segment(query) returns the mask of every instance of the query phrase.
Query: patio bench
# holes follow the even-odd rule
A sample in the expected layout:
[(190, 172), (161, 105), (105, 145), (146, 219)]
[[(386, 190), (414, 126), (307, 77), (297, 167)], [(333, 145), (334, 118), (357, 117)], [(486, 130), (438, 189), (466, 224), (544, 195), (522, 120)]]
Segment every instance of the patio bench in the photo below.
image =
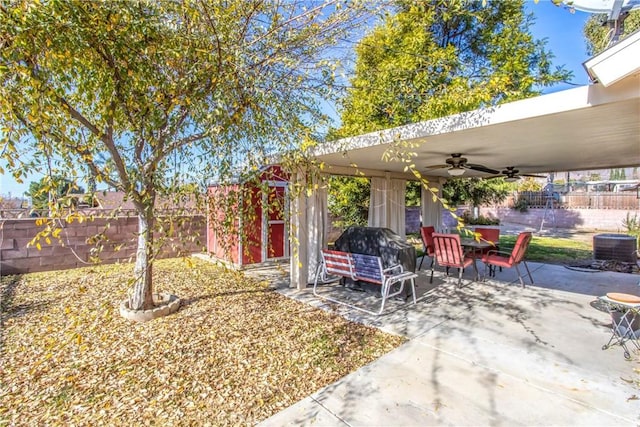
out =
[[(406, 271), (400, 263), (387, 268), (383, 268), (382, 259), (377, 256), (330, 250), (321, 250), (322, 260), (316, 271), (313, 293), (317, 297), (375, 315), (379, 315), (383, 312), (385, 303), (390, 298), (398, 295), (403, 292), (405, 281), (410, 280), (412, 291), (413, 303), (416, 304), (415, 284), (416, 272)], [(381, 299), (380, 309), (377, 313), (341, 300), (322, 295), (317, 292), (317, 286), (319, 282), (327, 283), (331, 281), (331, 276), (348, 278), (355, 281), (361, 281), (380, 285)], [(399, 290), (391, 293), (391, 287), (400, 282)]]

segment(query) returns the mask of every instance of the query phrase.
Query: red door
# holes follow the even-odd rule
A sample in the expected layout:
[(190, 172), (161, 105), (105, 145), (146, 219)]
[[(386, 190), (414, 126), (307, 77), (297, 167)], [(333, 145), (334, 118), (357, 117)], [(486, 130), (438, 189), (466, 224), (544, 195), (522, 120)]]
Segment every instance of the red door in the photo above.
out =
[(263, 228), (266, 232), (266, 238), (262, 240), (267, 244), (263, 251), (263, 256), (264, 260), (284, 257), (288, 256), (288, 245), (286, 221), (285, 222), (287, 208), (286, 187), (286, 182), (281, 185), (275, 186), (270, 186), (267, 199), (265, 205), (267, 207), (263, 211), (263, 220), (266, 224)]

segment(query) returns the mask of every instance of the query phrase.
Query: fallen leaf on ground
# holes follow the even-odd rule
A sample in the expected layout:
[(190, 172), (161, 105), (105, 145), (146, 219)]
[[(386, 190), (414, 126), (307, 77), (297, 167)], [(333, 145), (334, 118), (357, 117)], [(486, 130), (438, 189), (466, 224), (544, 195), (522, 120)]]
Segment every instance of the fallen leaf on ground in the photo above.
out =
[(224, 269), (200, 260), (191, 260), (192, 266), (179, 259), (158, 261), (154, 266), (154, 292), (172, 293), (182, 298), (182, 306), (176, 314), (144, 323), (132, 323), (119, 316), (118, 306), (127, 295), (133, 268), (131, 264), (101, 266), (1, 278), (0, 320), (3, 328), (0, 338), (0, 417), (9, 425), (111, 425), (115, 421), (128, 425), (222, 425), (255, 424), (397, 347), (404, 340), (287, 298), (270, 289), (267, 283), (249, 279), (243, 273)]

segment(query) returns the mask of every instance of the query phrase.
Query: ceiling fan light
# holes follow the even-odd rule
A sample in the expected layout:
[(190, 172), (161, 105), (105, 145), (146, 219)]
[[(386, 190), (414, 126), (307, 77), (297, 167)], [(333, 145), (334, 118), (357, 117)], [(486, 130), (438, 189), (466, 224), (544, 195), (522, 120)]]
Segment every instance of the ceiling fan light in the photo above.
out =
[(460, 176), (464, 174), (465, 173), (465, 169), (458, 167), (453, 167), (448, 169), (448, 174), (452, 176)]
[(512, 176), (510, 176), (503, 179), (507, 182), (514, 182), (518, 181), (518, 177)]

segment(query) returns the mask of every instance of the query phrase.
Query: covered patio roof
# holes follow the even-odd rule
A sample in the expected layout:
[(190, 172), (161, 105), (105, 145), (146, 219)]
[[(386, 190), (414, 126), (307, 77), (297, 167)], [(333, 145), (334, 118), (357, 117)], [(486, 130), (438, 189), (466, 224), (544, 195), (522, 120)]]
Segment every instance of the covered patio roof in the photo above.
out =
[[(316, 158), (324, 162), (332, 174), (352, 174), (357, 170), (373, 177), (383, 171), (401, 175), (407, 163), (386, 159), (384, 155), (391, 147), (403, 145), (403, 151), (416, 153), (412, 160), (422, 175), (448, 177), (447, 169), (426, 169), (429, 165), (442, 164), (453, 153), (461, 153), (470, 163), (481, 164), (498, 171), (512, 165), (522, 173), (537, 173), (602, 169), (635, 166), (640, 165), (640, 67), (608, 87), (599, 83), (501, 105), (494, 108), (478, 110), (343, 139), (320, 147), (316, 152)], [(464, 177), (488, 175), (481, 172), (466, 169)]]
[[(396, 211), (404, 209), (404, 192), (403, 179), (415, 179), (413, 174), (404, 170), (411, 164), (437, 188), (449, 175), (447, 167), (432, 169), (431, 165), (442, 165), (455, 152), (467, 158), (469, 164), (480, 164), (497, 171), (512, 167), (525, 174), (631, 167), (640, 165), (640, 57), (633, 54), (640, 45), (640, 32), (635, 32), (624, 44), (608, 49), (585, 63), (588, 73), (602, 82), (519, 101), (343, 139), (317, 147), (314, 156), (323, 163), (323, 173), (373, 177), (371, 188), (373, 210), (369, 212), (369, 225), (387, 227), (402, 235), (404, 230), (404, 218)], [(302, 194), (294, 200), (291, 226), (294, 239), (291, 267), (291, 286), (304, 290), (317, 266), (324, 242), (327, 192), (317, 185), (318, 191), (310, 195)], [(422, 218), (425, 224), (440, 225), (441, 208), (423, 188)], [(464, 169), (464, 177), (489, 176), (486, 172)], [(303, 172), (295, 177), (303, 183), (307, 179)]]

